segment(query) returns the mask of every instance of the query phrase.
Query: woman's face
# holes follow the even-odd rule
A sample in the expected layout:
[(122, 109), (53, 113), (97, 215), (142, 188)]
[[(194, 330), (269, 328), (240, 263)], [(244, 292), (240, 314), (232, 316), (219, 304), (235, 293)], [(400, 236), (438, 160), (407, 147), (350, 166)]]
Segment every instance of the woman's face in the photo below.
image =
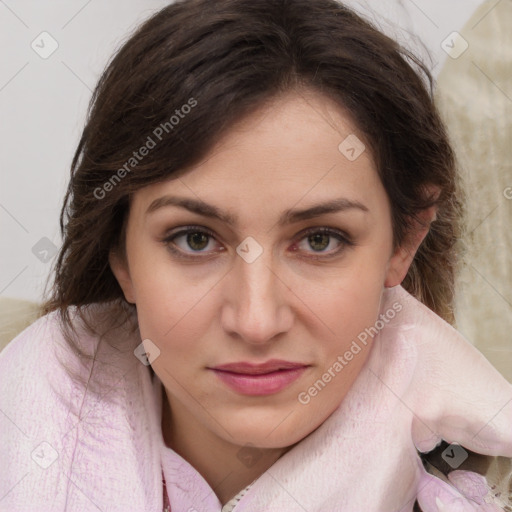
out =
[[(126, 234), (127, 265), (113, 254), (110, 262), (129, 302), (135, 303), (142, 339), (149, 339), (161, 352), (151, 364), (166, 388), (174, 422), (186, 432), (201, 432), (235, 444), (271, 448), (290, 446), (316, 429), (339, 405), (361, 370), (371, 346), (371, 336), (349, 360), (344, 356), (355, 339), (377, 321), (383, 289), (401, 283), (415, 251), (393, 251), (390, 206), (368, 148), (364, 151), (349, 118), (334, 104), (322, 96), (310, 93), (288, 95), (236, 125), (203, 162), (179, 178), (140, 189), (132, 199)], [(253, 367), (272, 360), (288, 361), (293, 369), (259, 368)], [(249, 367), (231, 367), (231, 372), (214, 369), (230, 363), (248, 363)], [(319, 392), (308, 391), (319, 379), (326, 383)], [(344, 360), (341, 371), (332, 371), (337, 361)]]

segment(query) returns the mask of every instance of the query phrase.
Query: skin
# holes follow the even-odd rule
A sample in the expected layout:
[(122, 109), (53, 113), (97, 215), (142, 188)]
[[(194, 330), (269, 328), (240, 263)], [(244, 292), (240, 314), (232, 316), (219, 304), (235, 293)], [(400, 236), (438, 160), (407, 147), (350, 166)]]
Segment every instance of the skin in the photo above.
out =
[[(110, 265), (128, 301), (136, 305), (142, 339), (150, 339), (161, 351), (151, 366), (165, 386), (162, 426), (165, 442), (200, 472), (223, 504), (268, 469), (279, 457), (322, 424), (340, 404), (360, 372), (372, 346), (370, 342), (307, 406), (297, 402), (298, 393), (306, 391), (350, 346), (359, 333), (377, 321), (383, 290), (401, 283), (428, 228), (419, 226), (403, 247), (393, 250), (390, 205), (368, 148), (354, 161), (349, 161), (338, 149), (340, 142), (353, 133), (364, 139), (347, 114), (329, 99), (312, 91), (288, 93), (235, 124), (205, 160), (178, 178), (145, 187), (134, 194), (130, 207), (126, 237), (126, 258), (111, 250)], [(301, 377), (284, 390), (268, 396), (245, 396), (230, 389), (208, 368), (225, 363), (244, 361), (259, 363), (275, 358), (311, 365)], [(368, 211), (352, 208), (280, 226), (278, 220), (287, 209), (305, 209), (340, 197), (364, 204)], [(177, 205), (164, 206), (146, 215), (149, 204), (165, 195), (201, 200), (237, 218), (236, 225), (195, 213)], [(264, 252), (250, 264), (236, 253), (236, 247), (249, 236), (255, 239)], [(169, 241), (184, 225), (211, 230), (213, 237), (196, 234), (191, 243), (185, 233)], [(237, 455), (248, 442), (259, 461), (250, 467), (243, 465)], [(335, 230), (335, 235), (310, 237), (304, 230), (323, 227)], [(433, 208), (424, 212), (423, 221), (428, 225), (436, 213)], [(338, 240), (336, 232), (348, 234), (353, 245)], [(179, 258), (169, 247), (189, 257)]]

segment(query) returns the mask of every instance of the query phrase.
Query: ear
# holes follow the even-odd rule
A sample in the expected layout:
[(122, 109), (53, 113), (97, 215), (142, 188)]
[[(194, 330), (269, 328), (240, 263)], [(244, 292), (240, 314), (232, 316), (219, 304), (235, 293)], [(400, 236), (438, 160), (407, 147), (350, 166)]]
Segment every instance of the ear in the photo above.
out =
[[(401, 284), (407, 274), (409, 268), (420, 245), (428, 233), (430, 228), (430, 224), (436, 219), (437, 207), (436, 205), (424, 210), (418, 214), (418, 220), (413, 220), (413, 227), (406, 241), (399, 247), (394, 252), (389, 261), (384, 286), (389, 288)], [(439, 195), (440, 189), (432, 186), (428, 188), (430, 193), (434, 193), (436, 200)]]
[(129, 270), (126, 258), (118, 253), (115, 249), (111, 249), (109, 253), (109, 261), (110, 267), (120, 286), (123, 291), (126, 301), (133, 304), (136, 304), (134, 289)]

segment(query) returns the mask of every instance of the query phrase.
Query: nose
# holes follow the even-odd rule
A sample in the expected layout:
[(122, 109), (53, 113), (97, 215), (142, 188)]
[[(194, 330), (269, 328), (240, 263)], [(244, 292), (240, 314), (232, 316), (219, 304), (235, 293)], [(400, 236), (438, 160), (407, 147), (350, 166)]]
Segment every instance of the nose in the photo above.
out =
[(272, 342), (277, 336), (290, 330), (293, 322), (293, 315), (289, 299), (290, 291), (271, 264), (269, 260), (262, 255), (250, 264), (239, 257), (234, 262), (234, 267), (229, 274), (228, 289), (221, 317), (223, 329), (232, 336), (236, 336), (253, 345), (262, 345)]

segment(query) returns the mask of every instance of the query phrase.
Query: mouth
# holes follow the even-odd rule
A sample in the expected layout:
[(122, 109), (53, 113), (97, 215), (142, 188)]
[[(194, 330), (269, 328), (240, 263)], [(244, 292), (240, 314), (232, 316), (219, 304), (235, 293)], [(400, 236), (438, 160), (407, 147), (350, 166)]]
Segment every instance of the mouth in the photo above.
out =
[(241, 394), (253, 396), (261, 396), (273, 394), (283, 390), (300, 377), (311, 366), (306, 364), (279, 360), (272, 360), (262, 364), (256, 364), (243, 362), (231, 363), (210, 368), (220, 380), (231, 389)]
[(293, 362), (282, 360), (273, 359), (266, 362), (257, 364), (246, 362), (237, 362), (216, 366), (210, 369), (245, 375), (258, 375), (267, 374), (283, 370), (292, 370), (306, 367), (310, 365), (302, 363)]

